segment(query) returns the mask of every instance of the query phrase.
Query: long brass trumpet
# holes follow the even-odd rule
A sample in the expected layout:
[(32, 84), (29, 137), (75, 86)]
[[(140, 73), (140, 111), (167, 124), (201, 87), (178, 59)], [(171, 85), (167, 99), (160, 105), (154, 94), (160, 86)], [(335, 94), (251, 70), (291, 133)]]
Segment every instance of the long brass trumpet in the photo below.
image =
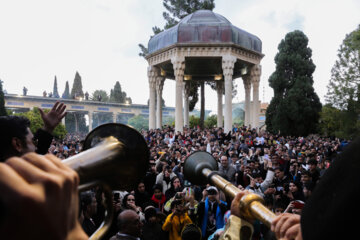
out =
[[(235, 197), (237, 193), (242, 191), (228, 181), (226, 180), (217, 173), (218, 167), (218, 163), (209, 153), (205, 152), (194, 152), (185, 160), (183, 169), (185, 178), (193, 184), (204, 185), (209, 182), (213, 184), (231, 198)], [(240, 201), (240, 208), (242, 215), (244, 219), (250, 222), (256, 219), (262, 222), (270, 228), (272, 222), (276, 215), (263, 205), (264, 200), (260, 196), (256, 194), (251, 193), (242, 197)]]
[(64, 160), (63, 163), (69, 166), (79, 174), (80, 180), (79, 191), (83, 191), (91, 188), (95, 186), (102, 185), (104, 190), (107, 208), (108, 207), (104, 221), (99, 228), (89, 239), (101, 239), (110, 227), (113, 218), (112, 197), (112, 189), (117, 190), (130, 190), (134, 189), (135, 185), (145, 174), (148, 166), (149, 158), (149, 151), (146, 142), (141, 134), (133, 128), (123, 124), (109, 123), (97, 127), (86, 136), (83, 147), (84, 151), (79, 154)]

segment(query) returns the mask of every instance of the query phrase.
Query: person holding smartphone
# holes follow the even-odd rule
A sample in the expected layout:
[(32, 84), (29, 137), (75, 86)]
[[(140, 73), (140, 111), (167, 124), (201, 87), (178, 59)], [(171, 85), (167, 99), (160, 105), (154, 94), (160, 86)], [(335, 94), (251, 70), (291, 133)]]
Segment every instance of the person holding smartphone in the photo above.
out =
[(169, 232), (169, 240), (177, 240), (181, 239), (181, 233), (183, 229), (187, 224), (191, 224), (193, 222), (192, 221), (188, 215), (186, 210), (185, 210), (183, 201), (180, 199), (175, 199), (171, 204), (172, 213), (168, 215), (162, 227), (163, 231)]

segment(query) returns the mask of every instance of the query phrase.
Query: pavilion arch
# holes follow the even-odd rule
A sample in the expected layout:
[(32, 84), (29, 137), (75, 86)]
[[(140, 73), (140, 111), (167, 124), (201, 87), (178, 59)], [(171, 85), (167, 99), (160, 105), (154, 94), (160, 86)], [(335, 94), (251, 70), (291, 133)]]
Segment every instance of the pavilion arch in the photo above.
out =
[[(261, 67), (260, 62), (263, 57), (261, 40), (257, 37), (234, 26), (224, 17), (209, 10), (199, 10), (181, 20), (177, 25), (158, 34), (151, 38), (148, 44), (149, 53), (146, 57), (149, 64), (148, 69), (148, 75), (150, 92), (149, 111), (149, 129), (161, 128), (162, 116), (161, 101), (157, 101), (157, 106), (155, 106), (155, 98), (161, 99), (165, 79), (172, 79), (176, 81), (175, 98), (175, 130), (182, 132), (184, 126), (189, 126), (189, 90), (187, 81), (216, 81), (218, 101), (218, 127), (224, 127), (225, 133), (232, 129), (232, 80), (239, 77), (243, 79), (245, 90), (245, 124), (254, 127), (259, 127), (260, 104), (259, 99), (259, 86), (261, 74)], [(225, 91), (225, 97), (224, 126), (222, 126), (223, 120), (222, 95)], [(251, 106), (250, 92), (252, 86), (253, 92), (253, 103)]]

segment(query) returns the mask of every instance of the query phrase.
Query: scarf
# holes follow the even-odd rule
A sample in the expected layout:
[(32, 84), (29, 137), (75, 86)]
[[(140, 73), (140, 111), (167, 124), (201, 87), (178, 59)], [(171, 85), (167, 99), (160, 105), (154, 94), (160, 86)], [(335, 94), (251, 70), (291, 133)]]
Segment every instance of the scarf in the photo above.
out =
[(155, 195), (152, 196), (151, 200), (156, 204), (157, 204), (158, 209), (162, 212), (163, 212), (164, 202), (165, 204), (166, 199), (164, 194), (163, 193), (160, 200), (155, 197)]
[[(205, 206), (203, 219), (202, 223), (202, 227), (201, 228), (203, 237), (207, 236), (206, 235), (206, 228), (208, 215), (209, 203), (208, 196), (205, 201)], [(224, 225), (224, 220), (220, 209), (219, 204), (217, 204), (216, 217), (216, 229), (222, 228)], [(220, 203), (227, 205), (227, 203), (220, 200)]]

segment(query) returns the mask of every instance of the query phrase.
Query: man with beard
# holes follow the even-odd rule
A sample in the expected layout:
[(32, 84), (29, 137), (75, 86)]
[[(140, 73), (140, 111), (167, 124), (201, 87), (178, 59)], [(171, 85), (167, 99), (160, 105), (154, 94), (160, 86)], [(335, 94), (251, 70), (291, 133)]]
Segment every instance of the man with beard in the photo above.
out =
[(8, 158), (15, 156), (21, 156), (29, 152), (36, 152), (40, 154), (45, 154), (47, 153), (53, 138), (52, 133), (56, 127), (61, 121), (66, 114), (66, 106), (64, 103), (56, 102), (52, 109), (48, 113), (44, 113), (39, 107), (40, 114), (44, 124), (43, 128), (37, 130), (37, 132), (33, 135), (30, 129), (30, 122), (27, 118), (16, 116), (4, 116), (0, 117), (0, 130), (1, 134), (0, 143), (0, 161), (3, 161)]

